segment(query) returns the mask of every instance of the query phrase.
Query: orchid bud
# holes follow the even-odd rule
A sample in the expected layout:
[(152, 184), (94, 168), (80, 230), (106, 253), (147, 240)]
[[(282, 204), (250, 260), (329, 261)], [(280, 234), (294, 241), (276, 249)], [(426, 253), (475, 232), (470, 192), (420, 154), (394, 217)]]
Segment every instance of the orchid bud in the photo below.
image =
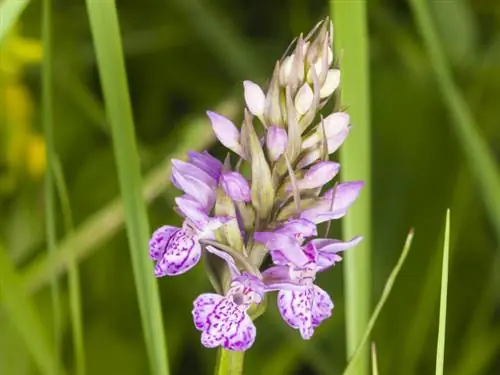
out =
[(221, 175), (221, 179), (220, 183), (224, 191), (229, 197), (235, 201), (249, 202), (251, 199), (250, 187), (248, 182), (240, 173), (236, 172), (223, 172)]
[(260, 86), (248, 80), (243, 82), (244, 86), (244, 93), (245, 101), (249, 111), (255, 116), (260, 117), (264, 114), (265, 102), (265, 95)]
[(288, 138), (287, 132), (282, 128), (272, 126), (267, 129), (266, 143), (268, 150), (270, 159), (275, 162), (285, 151), (287, 146)]

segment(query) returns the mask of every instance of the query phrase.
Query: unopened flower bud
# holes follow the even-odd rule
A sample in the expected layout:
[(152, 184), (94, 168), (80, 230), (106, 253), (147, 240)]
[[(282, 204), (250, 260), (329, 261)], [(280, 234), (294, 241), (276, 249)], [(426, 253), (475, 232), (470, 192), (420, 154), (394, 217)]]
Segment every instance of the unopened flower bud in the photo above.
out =
[(299, 115), (304, 115), (310, 108), (313, 102), (314, 96), (313, 92), (310, 86), (306, 82), (298, 91), (294, 101), (295, 107)]
[(236, 172), (222, 172), (220, 182), (224, 191), (229, 197), (235, 201), (239, 201), (248, 202), (251, 200), (251, 192), (250, 187), (248, 182), (240, 173)]
[(254, 115), (258, 117), (262, 116), (264, 114), (265, 102), (265, 95), (263, 91), (260, 86), (251, 81), (247, 80), (243, 82), (244, 86), (244, 93), (245, 101), (247, 105), (249, 111)]
[(285, 151), (287, 146), (288, 138), (286, 131), (282, 128), (276, 127), (277, 126), (272, 126), (268, 128), (266, 138), (266, 143), (269, 153), (270, 159), (275, 162)]

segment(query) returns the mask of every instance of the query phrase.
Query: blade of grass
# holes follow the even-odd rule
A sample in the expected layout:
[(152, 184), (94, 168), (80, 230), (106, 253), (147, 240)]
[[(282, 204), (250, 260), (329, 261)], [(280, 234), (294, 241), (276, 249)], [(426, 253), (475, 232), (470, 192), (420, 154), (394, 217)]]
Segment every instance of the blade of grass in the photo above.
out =
[[(123, 202), (119, 197), (111, 202), (86, 220), (75, 230), (74, 235), (65, 237), (59, 245), (56, 260), (56, 267), (52, 268), (46, 255), (32, 262), (23, 273), (23, 284), (26, 289), (33, 293), (44, 287), (53, 275), (60, 275), (66, 272), (68, 268), (68, 260), (72, 251), (77, 261), (81, 261), (98, 249), (122, 228), (124, 223), (124, 213)], [(206, 117), (200, 117), (179, 125), (182, 132), (171, 137), (176, 141), (170, 146), (174, 151), (165, 157), (164, 161), (153, 169), (145, 178), (142, 188), (142, 200), (148, 203), (157, 198), (170, 185), (171, 159), (185, 159), (187, 150), (203, 150), (209, 147), (215, 140), (214, 135), (210, 130)], [(237, 113), (238, 107), (237, 102), (228, 99), (216, 108), (217, 112), (232, 117)]]
[(148, 260), (147, 247), (149, 236), (149, 226), (145, 204), (141, 198), (141, 175), (133, 121), (120, 34), (118, 17), (115, 0), (86, 0), (91, 30), (96, 51), (99, 73), (105, 101), (106, 110), (110, 123), (121, 194), (124, 202), (125, 220), (143, 328), (145, 342), (150, 363), (150, 372), (160, 375), (169, 375), (166, 344), (157, 282), (153, 275), (153, 264)]
[(4, 0), (0, 5), (0, 45), (3, 39), (15, 24), (26, 7), (29, 4), (30, 0)]
[(471, 170), (478, 184), (486, 204), (486, 209), (497, 231), (500, 231), (500, 184), (500, 179), (494, 157), (487, 144), (479, 133), (477, 125), (465, 100), (453, 80), (451, 71), (444, 55), (443, 49), (436, 30), (427, 1), (417, 0), (409, 0), (417, 24), (434, 69), (437, 83), (450, 112), (453, 128), (463, 149)]
[[(68, 286), (69, 292), (70, 314), (72, 330), (74, 356), (75, 360), (76, 375), (85, 375), (85, 360), (83, 336), (82, 309), (80, 287), (80, 279), (78, 265), (75, 258), (74, 252), (70, 250), (68, 260)], [(74, 235), (74, 228), (71, 209), (67, 187), (65, 180), (62, 166), (58, 157), (55, 154), (52, 166), (58, 195), (60, 200), (62, 213), (66, 234), (70, 236)]]
[(379, 373), (378, 368), (378, 364), (377, 355), (376, 346), (375, 342), (372, 342), (371, 350), (372, 358), (372, 375), (378, 375)]
[(3, 246), (0, 244), (0, 303), (18, 331), (35, 363), (41, 374), (46, 375), (54, 375), (54, 369), (61, 367), (57, 364), (57, 358), (33, 301), (30, 299), (22, 285), (21, 278), (15, 269), (12, 261)]
[(357, 369), (356, 364), (362, 357), (364, 346), (368, 339), (374, 327), (380, 313), (392, 289), (396, 279), (408, 255), (414, 235), (413, 229), (411, 230), (407, 236), (403, 250), (396, 264), (390, 274), (386, 282), (380, 298), (371, 316), (365, 331), (356, 349), (343, 373), (344, 375), (357, 374), (359, 373), (354, 370)]
[[(370, 151), (369, 66), (366, 7), (366, 1), (348, 1), (330, 0), (330, 7), (335, 29), (335, 48), (337, 57), (342, 55), (341, 73), (343, 81), (340, 95), (342, 105), (348, 106), (351, 120), (355, 127), (349, 138), (341, 150), (342, 175), (344, 180), (364, 180), (366, 185), (364, 192), (343, 221), (343, 237), (348, 238), (363, 234), (364, 240), (355, 251), (346, 254), (344, 277), (345, 283), (347, 356), (351, 357), (359, 344), (368, 322), (370, 308), (371, 282), (370, 262), (371, 244), (371, 178)], [(364, 348), (355, 374), (364, 375), (369, 374), (369, 365), (368, 348)]]
[(450, 209), (447, 210), (443, 255), (442, 270), (441, 285), (440, 304), (439, 321), (436, 366), (436, 375), (443, 375), (444, 367), (445, 340), (446, 326), (447, 295), (448, 287), (448, 271), (449, 259), (450, 237)]
[[(52, 4), (51, 0), (43, 0), (42, 21), (42, 39), (44, 52), (42, 63), (42, 95), (41, 99), (42, 113), (42, 118), (46, 147), (46, 151), (47, 169), (45, 173), (44, 196), (44, 213), (46, 237), (48, 251), (48, 255), (52, 269), (55, 265), (56, 247), (56, 227), (54, 193), (54, 188), (52, 168), (54, 162), (53, 111), (53, 90), (52, 73), (53, 69), (52, 46)], [(61, 350), (61, 311), (59, 286), (57, 277), (54, 274), (51, 278), (51, 294), (54, 334), (53, 332), (56, 358), (55, 365), (59, 363), (59, 357)], [(59, 374), (59, 367), (52, 370), (54, 375)]]

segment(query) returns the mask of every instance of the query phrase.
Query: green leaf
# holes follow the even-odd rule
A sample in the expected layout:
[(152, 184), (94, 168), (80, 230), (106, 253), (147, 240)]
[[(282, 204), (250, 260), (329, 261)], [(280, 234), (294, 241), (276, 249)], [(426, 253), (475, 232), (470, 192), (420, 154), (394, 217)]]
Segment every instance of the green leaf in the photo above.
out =
[[(365, 188), (343, 221), (343, 238), (350, 238), (361, 234), (365, 240), (357, 246), (356, 251), (346, 253), (344, 279), (346, 302), (346, 340), (348, 357), (353, 354), (361, 339), (369, 318), (371, 289), (371, 177), (371, 157), (370, 97), (369, 80), (369, 44), (367, 26), (367, 1), (342, 1), (330, 0), (331, 16), (334, 22), (335, 55), (343, 59), (340, 67), (342, 80), (340, 94), (341, 106), (348, 106), (353, 129), (345, 143), (340, 150), (341, 178), (346, 181), (361, 180), (365, 181)], [(365, 348), (355, 374), (364, 375), (369, 374), (369, 363), (368, 348)]]
[(263, 220), (267, 220), (269, 217), (274, 204), (275, 192), (273, 185), (271, 173), (269, 166), (266, 159), (258, 137), (253, 126), (251, 115), (245, 111), (245, 120), (243, 124), (242, 131), (243, 144), (246, 150), (246, 154), (250, 156), (252, 176), (252, 184), (251, 188), (252, 202), (256, 210), (256, 215)]
[(373, 329), (382, 309), (390, 294), (396, 279), (406, 259), (410, 249), (414, 234), (413, 230), (411, 230), (407, 237), (401, 254), (396, 264), (392, 270), (386, 282), (380, 298), (370, 318), (366, 328), (356, 349), (343, 373), (345, 375), (358, 374), (356, 365), (363, 357), (364, 347)]
[(441, 281), (440, 307), (439, 318), (438, 340), (436, 360), (436, 375), (443, 375), (444, 367), (445, 340), (446, 326), (447, 295), (448, 287), (448, 271), (449, 259), (450, 237), (450, 210), (448, 209), (446, 217), (446, 221), (444, 241), (443, 254)]
[(0, 5), (0, 44), (2, 43), (3, 39), (11, 29), (18, 20), (20, 16), (28, 4), (29, 4), (30, 0), (4, 0)]
[[(41, 374), (48, 375), (54, 375), (56, 368), (62, 368), (58, 362), (55, 354), (53, 345), (51, 345), (43, 324), (34, 303), (28, 296), (22, 285), (20, 277), (16, 271), (12, 262), (2, 245), (0, 245), (0, 303), (3, 305), (4, 309), (19, 333)], [(61, 369), (58, 373), (62, 373)]]
[(153, 275), (153, 267), (148, 256), (147, 247), (149, 236), (149, 225), (146, 213), (146, 207), (141, 195), (141, 175), (131, 107), (122, 48), (118, 18), (115, 1), (111, 0), (94, 1), (87, 0), (87, 7), (93, 39), (96, 51), (101, 85), (104, 93), (105, 105), (111, 128), (114, 152), (117, 166), (120, 189), (124, 203), (124, 211), (135, 282), (139, 303), (145, 343), (152, 373), (160, 375), (169, 374), (163, 321), (157, 283)]

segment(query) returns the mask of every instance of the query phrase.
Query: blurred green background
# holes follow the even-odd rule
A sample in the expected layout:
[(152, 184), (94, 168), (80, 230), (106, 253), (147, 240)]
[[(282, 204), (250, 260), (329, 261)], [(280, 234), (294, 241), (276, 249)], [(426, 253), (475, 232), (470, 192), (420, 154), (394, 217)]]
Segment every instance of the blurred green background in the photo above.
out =
[[(401, 0), (372, 0), (368, 2), (372, 120), (373, 274), (373, 301), (377, 301), (385, 281), (400, 252), (408, 230), (415, 227), (414, 245), (371, 337), (376, 342), (380, 374), (430, 374), (434, 372), (445, 208), (451, 207), (451, 248), (445, 373), (455, 375), (500, 374), (500, 229), (494, 223), (457, 137), (409, 5)], [(56, 152), (64, 170), (76, 234), (68, 238), (57, 197), (58, 269), (48, 269), (44, 229), (43, 176), (46, 168), (40, 109), (40, 60), (43, 52), (40, 42), (40, 2), (32, 2), (0, 46), (0, 243), (17, 267), (22, 285), (34, 299), (48, 333), (52, 333), (52, 306), (49, 289), (50, 275), (61, 271), (62, 356), (69, 373), (74, 369), (65, 260), (70, 251), (79, 258), (87, 374), (147, 374), (148, 366), (132, 272), (109, 129), (106, 119), (86, 8), (84, 2), (54, 1), (54, 131)], [(181, 222), (172, 209), (176, 191), (169, 186), (169, 156), (181, 157), (187, 149), (209, 149), (219, 156), (225, 152), (215, 144), (205, 110), (218, 109), (237, 118), (242, 114), (242, 80), (249, 79), (264, 84), (291, 40), (330, 13), (327, 0), (236, 1), (232, 0), (119, 0), (118, 8), (142, 170), (147, 189), (151, 227)], [(429, 1), (454, 77), (474, 116), (479, 131), (500, 164), (500, 2), (493, 0)], [(272, 302), (265, 315), (257, 321), (258, 339), (245, 358), (245, 374), (340, 374), (345, 366), (345, 335), (342, 266), (319, 277), (319, 284), (332, 294), (336, 306), (333, 317), (323, 324), (310, 342), (302, 342), (297, 332), (284, 325)], [(159, 280), (171, 374), (211, 374), (216, 352), (202, 347), (191, 319), (192, 302), (199, 293), (211, 290), (202, 266), (180, 277)], [(2, 306), (0, 294), (0, 375), (37, 374), (28, 351)]]

